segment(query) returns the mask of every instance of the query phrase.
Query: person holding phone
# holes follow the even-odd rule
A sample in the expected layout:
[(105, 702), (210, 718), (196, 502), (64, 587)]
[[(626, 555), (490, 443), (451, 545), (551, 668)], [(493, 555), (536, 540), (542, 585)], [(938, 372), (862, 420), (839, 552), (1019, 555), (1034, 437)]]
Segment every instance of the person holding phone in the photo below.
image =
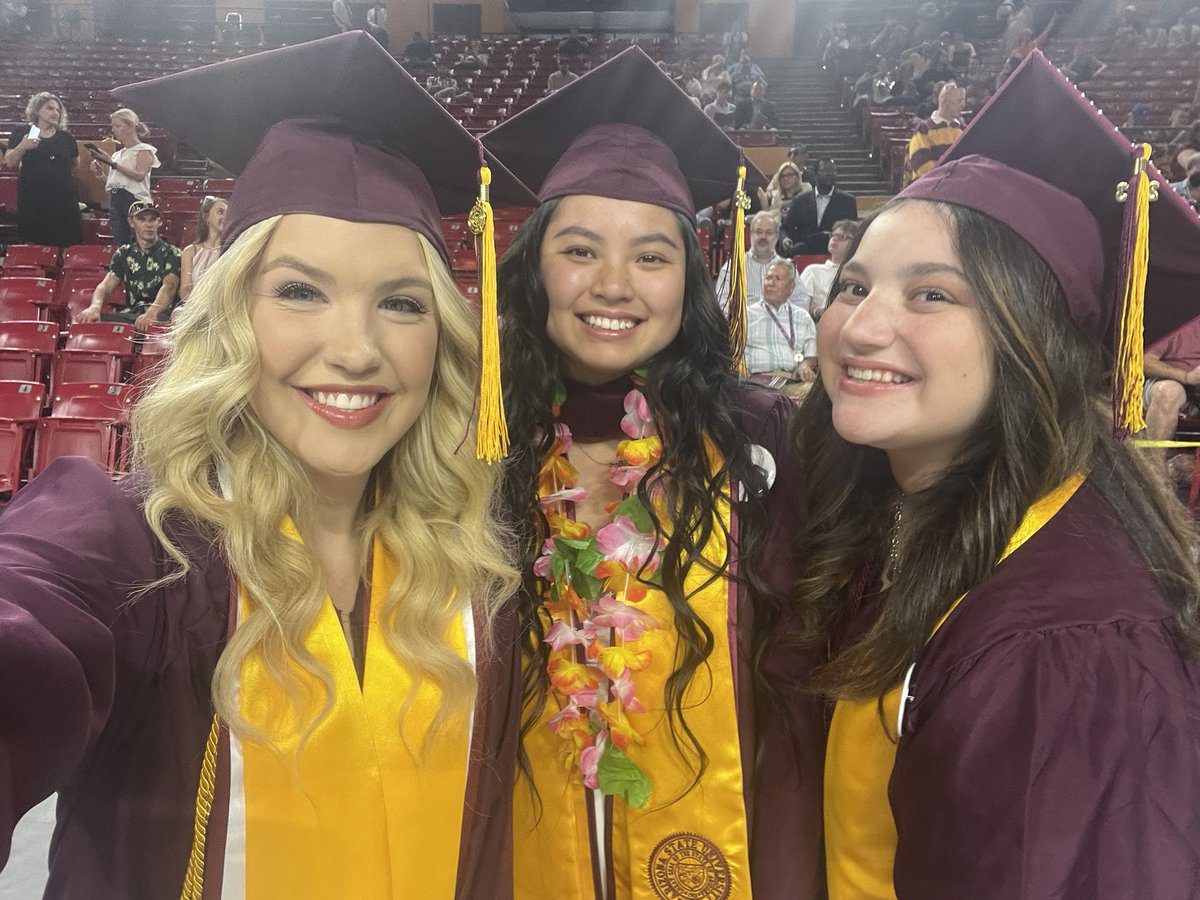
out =
[(128, 218), (129, 207), (136, 201), (151, 203), (150, 172), (160, 166), (156, 148), (142, 140), (149, 130), (132, 109), (122, 108), (111, 114), (112, 135), (122, 146), (111, 155), (95, 147), (87, 147), (93, 158), (91, 168), (96, 177), (104, 177), (109, 194), (109, 221), (115, 244), (120, 246), (136, 239)]
[(78, 192), (74, 177), (79, 155), (75, 138), (66, 130), (67, 114), (61, 100), (51, 92), (38, 92), (31, 97), (26, 108), (26, 124), (13, 129), (3, 160), (5, 167), (19, 168), (17, 205), (18, 231), (21, 241), (52, 246), (66, 246), (83, 242)]

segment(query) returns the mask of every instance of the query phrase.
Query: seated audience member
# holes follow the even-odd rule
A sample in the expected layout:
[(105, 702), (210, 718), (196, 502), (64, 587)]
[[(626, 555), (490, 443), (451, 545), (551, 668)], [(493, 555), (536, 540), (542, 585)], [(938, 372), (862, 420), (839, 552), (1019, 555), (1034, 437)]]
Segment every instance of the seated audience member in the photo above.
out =
[(180, 304), (188, 299), (195, 285), (220, 255), (226, 211), (228, 207), (227, 200), (209, 195), (204, 198), (199, 209), (195, 231), (196, 242), (182, 250), (179, 295)]
[(758, 130), (765, 129), (773, 129), (777, 127), (778, 119), (775, 107), (772, 101), (765, 99), (766, 85), (761, 81), (755, 81), (750, 90), (749, 96), (735, 104), (734, 127)]
[(1168, 30), (1167, 49), (1172, 50), (1181, 50), (1200, 42), (1200, 27), (1197, 23), (1200, 19), (1200, 8), (1194, 8), (1184, 13), (1179, 19), (1177, 23)]
[(677, 84), (690, 96), (697, 99), (702, 96), (704, 89), (703, 84), (696, 74), (696, 64), (691, 60), (683, 60), (680, 73), (675, 79)]
[(561, 41), (558, 48), (558, 55), (568, 57), (576, 57), (586, 53), (589, 48), (589, 43), (586, 37), (581, 34), (578, 27), (573, 25), (570, 29), (568, 36)]
[(1172, 188), (1187, 200), (1194, 209), (1200, 209), (1200, 152), (1193, 152), (1188, 159), (1185, 169), (1185, 177), (1179, 181), (1171, 184)]
[(1145, 53), (1166, 49), (1168, 44), (1168, 32), (1159, 16), (1151, 16), (1147, 21), (1146, 28), (1141, 40), (1140, 50)]
[(410, 42), (405, 47), (403, 53), (403, 59), (406, 64), (424, 64), (433, 60), (433, 48), (431, 42), (424, 38), (420, 31), (415, 31)]
[[(779, 235), (779, 225), (777, 219), (769, 212), (759, 211), (748, 222), (751, 240), (751, 247), (745, 254), (746, 286), (747, 302), (753, 302), (762, 298), (765, 277), (771, 264), (782, 259), (774, 253)], [(716, 278), (716, 296), (723, 308), (727, 305), (730, 294), (730, 262), (726, 261)], [(794, 303), (799, 302), (798, 287), (789, 300)]]
[(788, 257), (803, 253), (821, 254), (826, 251), (834, 223), (841, 219), (858, 219), (857, 201), (854, 196), (836, 188), (837, 170), (835, 162), (830, 158), (819, 162), (815, 189), (800, 196), (793, 202), (782, 222), (779, 252), (781, 256)]
[(896, 77), (893, 71), (894, 61), (886, 57), (880, 57), (876, 62), (874, 71), (866, 71), (855, 81), (853, 106), (857, 108), (863, 106), (885, 106), (894, 105), (897, 101), (894, 92), (896, 85)]
[(796, 165), (801, 174), (801, 179), (805, 184), (812, 185), (816, 182), (815, 170), (809, 166), (809, 152), (807, 144), (799, 143), (789, 148), (786, 159)]
[(1172, 160), (1181, 172), (1185, 170), (1194, 152), (1200, 151), (1200, 120), (1196, 120), (1172, 138), (1167, 148)]
[(1082, 43), (1075, 46), (1071, 59), (1062, 69), (1063, 74), (1077, 84), (1082, 84), (1095, 78), (1107, 68), (1107, 64), (1088, 52), (1086, 47)]
[(758, 191), (759, 202), (762, 211), (770, 213), (777, 221), (781, 221), (786, 214), (793, 200), (801, 194), (812, 189), (810, 185), (804, 182), (800, 167), (789, 159), (782, 163), (766, 188)]
[(728, 77), (735, 91), (748, 91), (754, 82), (761, 81), (765, 84), (766, 80), (761, 68), (752, 61), (748, 51), (743, 50), (737, 63), (731, 64), (727, 70)]
[(550, 94), (575, 80), (580, 76), (570, 71), (569, 64), (569, 60), (565, 58), (560, 58), (558, 62), (558, 69), (550, 74), (547, 81), (547, 88), (546, 93)]
[(828, 244), (829, 259), (823, 262), (808, 265), (799, 275), (797, 289), (799, 305), (808, 311), (815, 321), (819, 320), (829, 302), (830, 294), (836, 275), (849, 250), (858, 229), (858, 221), (846, 219), (836, 222), (833, 227)]
[[(145, 331), (150, 324), (163, 318), (174, 300), (180, 281), (180, 250), (159, 238), (161, 218), (158, 208), (151, 202), (138, 201), (130, 206), (129, 221), (134, 234), (134, 240), (117, 248), (111, 260), (107, 274), (94, 290), (91, 305), (76, 315), (76, 322), (114, 321), (133, 322), (139, 330)], [(103, 312), (109, 297), (120, 283), (125, 287), (125, 306), (115, 312)]]
[(949, 56), (950, 67), (957, 73), (963, 73), (969, 70), (972, 62), (976, 59), (977, 54), (975, 46), (966, 40), (962, 31), (955, 31), (950, 42), (944, 46)]
[(817, 376), (816, 327), (808, 311), (788, 300), (795, 287), (795, 270), (791, 261), (779, 259), (769, 265), (763, 284), (763, 297), (747, 306), (747, 337), (744, 361), (751, 375), (766, 376), (783, 381), (781, 391), (790, 396), (803, 396)]
[(1146, 428), (1142, 435), (1149, 440), (1169, 440), (1174, 437), (1180, 413), (1197, 400), (1196, 386), (1200, 384), (1200, 319), (1196, 319), (1146, 349), (1144, 359), (1145, 376), (1144, 403)]
[(904, 174), (904, 183), (908, 184), (930, 170), (945, 151), (962, 133), (964, 125), (960, 117), (965, 104), (966, 91), (953, 81), (944, 84), (938, 96), (938, 106), (929, 118), (921, 120), (909, 141)]
[(367, 26), (366, 31), (387, 50), (390, 44), (390, 38), (386, 27), (387, 17), (387, 8), (385, 3), (372, 3), (366, 14)]
[(870, 50), (882, 57), (898, 57), (909, 45), (910, 34), (907, 27), (888, 17), (883, 27), (870, 42)]
[(700, 77), (705, 91), (715, 92), (718, 85), (722, 80), (727, 80), (726, 73), (726, 58), (720, 54), (714, 54), (711, 64), (702, 71)]
[(716, 93), (716, 100), (704, 107), (704, 113), (718, 125), (723, 128), (733, 128), (736, 112), (736, 107), (731, 98), (732, 90), (729, 81), (722, 81), (717, 84)]
[(915, 41), (927, 41), (935, 39), (942, 30), (941, 16), (942, 14), (937, 3), (932, 0), (928, 0), (919, 5), (916, 11), (916, 25), (913, 31), (912, 36)]

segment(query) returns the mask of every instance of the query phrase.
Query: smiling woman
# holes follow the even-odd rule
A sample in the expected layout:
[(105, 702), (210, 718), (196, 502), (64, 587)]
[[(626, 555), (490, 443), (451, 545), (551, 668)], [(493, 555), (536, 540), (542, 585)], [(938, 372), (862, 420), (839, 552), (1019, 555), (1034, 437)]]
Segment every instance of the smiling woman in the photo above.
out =
[[(134, 472), (116, 482), (84, 460), (58, 461), (18, 495), (0, 524), (0, 618), (8, 623), (0, 637), (0, 848), (23, 811), (55, 789), (61, 798), (49, 897), (506, 897), (501, 872), (511, 864), (511, 793), (516, 766), (514, 617), (505, 603), (516, 582), (493, 509), (494, 469), (458, 449), (470, 432), (479, 376), (479, 321), (451, 280), (440, 218), (471, 202), (477, 145), (372, 39), (358, 32), (136, 85), (120, 92), (198, 148), (240, 171), (219, 256), (174, 322), (170, 360), (133, 411)], [(226, 78), (251, 110), (285, 107), (304, 118), (262, 119), (223, 103), (209, 115), (194, 114), (183, 98), (232, 96)], [(525, 199), (525, 191), (497, 167), (492, 196)], [(323, 80), (328, 71), (354, 72), (331, 93)]]

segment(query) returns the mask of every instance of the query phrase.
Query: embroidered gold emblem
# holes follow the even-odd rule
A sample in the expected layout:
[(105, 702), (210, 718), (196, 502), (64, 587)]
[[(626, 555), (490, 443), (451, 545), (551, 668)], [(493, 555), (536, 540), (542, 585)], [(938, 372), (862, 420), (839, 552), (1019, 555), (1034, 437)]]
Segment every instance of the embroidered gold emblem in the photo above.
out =
[(651, 853), (647, 868), (650, 884), (656, 896), (662, 900), (728, 900), (731, 888), (731, 875), (729, 865), (720, 849), (711, 841), (697, 834), (681, 832), (670, 835), (659, 842)]

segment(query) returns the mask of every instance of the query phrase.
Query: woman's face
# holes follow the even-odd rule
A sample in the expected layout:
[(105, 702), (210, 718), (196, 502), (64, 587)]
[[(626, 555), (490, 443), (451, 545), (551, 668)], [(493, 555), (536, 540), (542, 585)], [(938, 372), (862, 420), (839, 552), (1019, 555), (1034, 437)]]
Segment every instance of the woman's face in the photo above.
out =
[(111, 120), (112, 132), (115, 139), (124, 145), (129, 145), (137, 140), (136, 127), (131, 123), (122, 117), (113, 116)]
[(37, 125), (42, 129), (50, 129), (57, 128), (61, 122), (62, 112), (62, 108), (57, 100), (51, 99), (42, 105), (37, 113)]
[(790, 169), (786, 169), (780, 175), (780, 186), (786, 191), (791, 192), (798, 188), (800, 180), (796, 172)]
[(206, 217), (210, 232), (215, 237), (220, 237), (223, 232), (225, 217), (228, 206), (226, 200), (218, 199), (212, 204)]
[(300, 462), (322, 496), (361, 496), (372, 468), (407, 434), (426, 404), (434, 371), (439, 331), (433, 289), (421, 247), (414, 232), (398, 225), (352, 222), (306, 214), (284, 216), (266, 247), (254, 281), (251, 320), (259, 351), (261, 375), (249, 401), (268, 432)]
[(832, 302), (819, 322), (817, 347), (823, 383), (832, 401), (834, 428), (846, 441), (886, 450), (896, 479), (906, 491), (927, 484), (953, 460), (987, 408), (993, 392), (992, 352), (977, 298), (971, 290), (954, 247), (951, 221), (932, 204), (912, 201), (882, 215), (871, 224), (852, 258), (845, 263)]
[(685, 251), (677, 219), (672, 211), (650, 204), (585, 195), (563, 197), (551, 217), (541, 243), (540, 272), (548, 297), (547, 336), (559, 351), (560, 368), (565, 375), (588, 384), (601, 384), (629, 373), (672, 343), (681, 326), (685, 285)]

